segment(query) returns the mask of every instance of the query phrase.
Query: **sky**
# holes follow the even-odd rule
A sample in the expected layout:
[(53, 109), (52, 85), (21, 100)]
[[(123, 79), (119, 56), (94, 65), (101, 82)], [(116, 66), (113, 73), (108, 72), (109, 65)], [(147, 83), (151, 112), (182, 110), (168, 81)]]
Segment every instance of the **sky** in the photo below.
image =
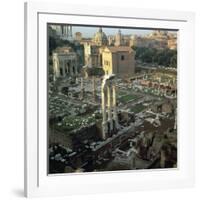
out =
[[(107, 36), (110, 35), (116, 35), (116, 34), (120, 28), (122, 34), (127, 35), (125, 34), (138, 35), (145, 35), (150, 33), (155, 30), (151, 29), (153, 30), (147, 29), (143, 29), (131, 28), (113, 27), (115, 28), (107, 27), (102, 27), (103, 31)], [(98, 26), (94, 27), (88, 26), (80, 26), (74, 25), (76, 26), (72, 26), (72, 28), (73, 36), (76, 32), (80, 32), (82, 33), (82, 37), (93, 37), (96, 32), (97, 32), (99, 28)], [(170, 32), (172, 32), (171, 30)]]
[[(96, 32), (98, 31), (99, 27), (89, 27), (77, 26), (73, 26), (72, 28), (73, 34), (76, 32), (81, 32), (83, 37), (93, 37)], [(153, 31), (152, 30), (148, 30), (142, 29), (144, 30), (140, 29), (141, 30), (137, 29), (128, 29), (120, 28), (122, 34), (131, 34), (144, 35), (149, 33)], [(116, 35), (117, 31), (118, 33), (119, 28), (112, 28), (102, 27), (103, 32), (107, 35)]]

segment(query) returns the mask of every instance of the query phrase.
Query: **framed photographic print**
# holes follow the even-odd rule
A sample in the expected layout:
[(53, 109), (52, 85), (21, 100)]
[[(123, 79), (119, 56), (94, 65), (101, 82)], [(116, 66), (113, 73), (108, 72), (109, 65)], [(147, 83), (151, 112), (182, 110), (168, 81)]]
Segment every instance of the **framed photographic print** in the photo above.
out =
[(25, 10), (25, 171), (25, 196), (44, 196), (114, 192), (120, 191), (125, 192), (144, 189), (173, 188), (177, 187), (192, 186), (194, 182), (194, 61), (194, 14), (189, 12), (162, 11), (128, 8), (111, 7), (85, 7), (65, 4), (41, 3), (25, 3)]

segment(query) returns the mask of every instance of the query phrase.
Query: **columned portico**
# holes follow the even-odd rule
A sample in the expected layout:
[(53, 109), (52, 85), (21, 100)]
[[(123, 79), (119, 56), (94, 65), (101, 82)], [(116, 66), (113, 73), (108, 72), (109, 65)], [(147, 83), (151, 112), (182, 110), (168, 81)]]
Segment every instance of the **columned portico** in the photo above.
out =
[(103, 116), (102, 123), (102, 139), (106, 139), (108, 135), (113, 133), (113, 131), (117, 130), (119, 127), (117, 112), (116, 103), (116, 89), (114, 80), (115, 76), (116, 75), (113, 74), (109, 75), (104, 75), (104, 79), (103, 80), (101, 89), (102, 105), (102, 118)]
[(72, 52), (67, 52), (69, 53), (53, 53), (53, 67), (55, 79), (56, 78), (70, 76), (76, 76), (78, 74), (77, 63), (77, 58), (76, 53)]

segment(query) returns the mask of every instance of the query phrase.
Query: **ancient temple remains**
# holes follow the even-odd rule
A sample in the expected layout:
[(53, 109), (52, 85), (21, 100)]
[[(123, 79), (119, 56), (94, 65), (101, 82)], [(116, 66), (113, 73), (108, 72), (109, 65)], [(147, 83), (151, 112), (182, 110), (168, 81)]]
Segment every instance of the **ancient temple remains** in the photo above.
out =
[(109, 75), (104, 75), (104, 77), (102, 83), (101, 91), (102, 103), (102, 114), (103, 118), (102, 123), (102, 139), (106, 139), (108, 136), (113, 134), (119, 127), (117, 112), (116, 103), (116, 91), (115, 80), (114, 82), (115, 75), (113, 74)]

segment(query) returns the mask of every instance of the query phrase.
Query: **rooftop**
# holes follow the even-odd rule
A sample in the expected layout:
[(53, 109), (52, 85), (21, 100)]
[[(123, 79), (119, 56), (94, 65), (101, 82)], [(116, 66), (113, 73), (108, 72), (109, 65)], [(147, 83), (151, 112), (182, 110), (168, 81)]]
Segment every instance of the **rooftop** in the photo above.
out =
[(108, 49), (108, 50), (114, 53), (117, 52), (133, 52), (133, 49), (131, 47), (125, 46), (110, 46), (106, 48)]

